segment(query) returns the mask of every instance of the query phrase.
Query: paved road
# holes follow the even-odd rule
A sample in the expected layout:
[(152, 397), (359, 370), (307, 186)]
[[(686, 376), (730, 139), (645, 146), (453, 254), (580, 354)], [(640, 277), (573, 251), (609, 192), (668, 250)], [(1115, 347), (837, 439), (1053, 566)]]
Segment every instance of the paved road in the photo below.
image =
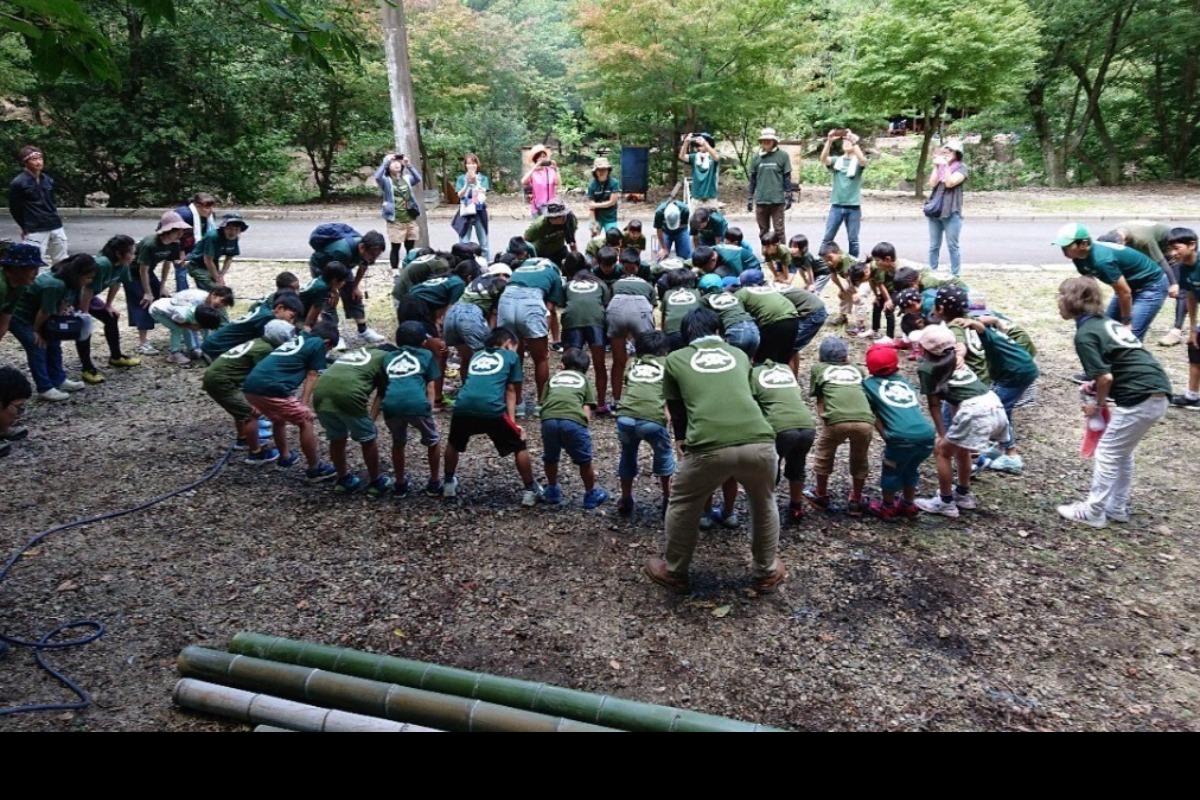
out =
[[(1057, 264), (1063, 262), (1060, 251), (1049, 243), (1062, 220), (968, 220), (964, 224), (961, 244), (964, 264)], [(244, 237), (242, 251), (244, 258), (295, 259), (308, 257), (307, 236), (318, 222), (311, 219), (250, 220), (251, 227)], [(868, 218), (863, 221), (860, 238), (864, 256), (877, 241), (889, 241), (895, 245), (901, 258), (924, 262), (928, 246), (928, 235), (924, 219), (905, 221), (883, 220), (873, 222)], [(154, 229), (154, 220), (148, 219), (79, 217), (67, 219), (65, 223), (72, 251), (97, 252), (109, 236), (122, 232), (139, 239)], [(501, 248), (510, 237), (521, 234), (527, 223), (526, 218), (492, 217), (490, 238)], [(788, 219), (788, 234), (805, 233), (814, 244), (823, 234), (823, 221), (812, 218)], [(456, 240), (447, 220), (431, 217), (430, 232), (435, 247), (447, 248)], [(383, 227), (370, 217), (359, 216), (346, 219), (361, 231)], [(752, 219), (734, 217), (730, 222), (753, 234), (755, 230)], [(5, 219), (0, 225), (0, 236), (13, 238), (16, 232), (11, 220)], [(1092, 223), (1093, 234), (1098, 235), (1109, 228), (1110, 222)], [(1200, 221), (1178, 221), (1183, 225), (1200, 229)], [(845, 230), (839, 233), (838, 241), (845, 248)], [(580, 233), (580, 247), (586, 242), (585, 233)], [(648, 227), (652, 221), (648, 215), (642, 222)], [(943, 245), (942, 264), (948, 263)]]

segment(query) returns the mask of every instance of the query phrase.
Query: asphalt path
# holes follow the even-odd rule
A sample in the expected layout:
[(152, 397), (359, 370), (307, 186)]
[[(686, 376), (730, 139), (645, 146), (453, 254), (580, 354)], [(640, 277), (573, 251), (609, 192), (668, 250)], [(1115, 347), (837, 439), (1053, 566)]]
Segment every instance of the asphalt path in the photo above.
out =
[[(965, 219), (961, 239), (963, 264), (1059, 264), (1066, 265), (1060, 251), (1050, 243), (1055, 232), (1066, 218), (1025, 220)], [(311, 251), (307, 244), (308, 233), (322, 220), (307, 217), (303, 219), (249, 219), (250, 229), (244, 234), (241, 247), (243, 258), (268, 259), (306, 259)], [(924, 219), (898, 220), (889, 218), (874, 221), (867, 215), (861, 224), (860, 251), (865, 258), (874, 242), (892, 242), (901, 258), (924, 263), (929, 245), (928, 230)], [(72, 251), (98, 252), (108, 237), (121, 232), (138, 239), (154, 230), (156, 215), (147, 214), (143, 217), (67, 217), (64, 222)], [(490, 219), (490, 237), (495, 247), (503, 248), (510, 237), (522, 234), (529, 219), (497, 214)], [(787, 234), (805, 233), (815, 248), (823, 233), (823, 219), (797, 217), (786, 220)], [(433, 246), (447, 249), (456, 239), (447, 219), (434, 217), (429, 220)], [(361, 215), (346, 215), (342, 218), (362, 232), (372, 229), (385, 230), (381, 220)], [(750, 217), (732, 216), (729, 224), (741, 227), (756, 246), (756, 227)], [(0, 236), (13, 239), (18, 234), (10, 218), (0, 223)], [(1100, 235), (1112, 226), (1112, 221), (1088, 222), (1093, 235)], [(1178, 221), (1174, 223), (1200, 229), (1200, 221)], [(648, 230), (652, 222), (652, 213), (639, 216)], [(845, 250), (847, 245), (843, 228), (836, 238)], [(581, 248), (586, 242), (586, 231), (579, 232), (578, 242)], [(941, 257), (943, 267), (949, 264), (944, 244)], [(622, 216), (622, 225), (631, 217)]]

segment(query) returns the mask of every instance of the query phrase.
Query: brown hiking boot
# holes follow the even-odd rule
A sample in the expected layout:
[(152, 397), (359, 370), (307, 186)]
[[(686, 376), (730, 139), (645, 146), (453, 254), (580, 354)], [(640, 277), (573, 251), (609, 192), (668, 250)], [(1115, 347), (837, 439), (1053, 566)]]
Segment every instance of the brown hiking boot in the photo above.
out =
[(689, 587), (687, 577), (670, 572), (664, 559), (655, 557), (648, 559), (644, 566), (644, 571), (647, 576), (656, 583), (678, 593), (686, 593)]
[(774, 563), (770, 571), (764, 575), (755, 579), (753, 586), (754, 590), (761, 594), (772, 593), (787, 577), (787, 572), (782, 561), (777, 558)]

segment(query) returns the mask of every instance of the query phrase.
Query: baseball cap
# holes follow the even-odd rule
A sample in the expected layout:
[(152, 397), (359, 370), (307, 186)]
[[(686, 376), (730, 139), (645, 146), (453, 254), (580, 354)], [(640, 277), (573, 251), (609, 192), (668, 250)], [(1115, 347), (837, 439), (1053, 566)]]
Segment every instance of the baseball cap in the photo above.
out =
[(920, 344), (923, 350), (930, 355), (936, 357), (943, 355), (946, 351), (955, 347), (956, 341), (952, 332), (943, 324), (929, 325), (922, 329), (914, 331), (909, 336), (910, 340)]
[(846, 361), (848, 354), (848, 346), (845, 340), (836, 336), (831, 336), (823, 339), (819, 348), (819, 360), (831, 363), (841, 363)]
[(875, 344), (868, 348), (865, 358), (868, 371), (872, 375), (887, 375), (898, 371), (898, 355), (894, 346), (882, 344)]
[(291, 339), (295, 334), (295, 328), (292, 323), (282, 320), (277, 319), (269, 321), (264, 328), (263, 338), (273, 345), (277, 346)]
[(720, 291), (722, 288), (722, 278), (714, 273), (710, 273), (701, 277), (698, 284), (698, 288), (702, 291)]
[(498, 276), (502, 276), (511, 278), (512, 274), (512, 270), (508, 265), (501, 263), (496, 263), (489, 265), (486, 271), (488, 275)]
[(1086, 227), (1080, 223), (1067, 223), (1060, 227), (1057, 232), (1053, 244), (1062, 247), (1070, 246), (1074, 241), (1085, 240), (1090, 241), (1091, 237), (1090, 233)]
[(750, 269), (742, 272), (739, 277), (739, 283), (743, 286), (756, 286), (764, 284), (764, 275), (762, 269)]

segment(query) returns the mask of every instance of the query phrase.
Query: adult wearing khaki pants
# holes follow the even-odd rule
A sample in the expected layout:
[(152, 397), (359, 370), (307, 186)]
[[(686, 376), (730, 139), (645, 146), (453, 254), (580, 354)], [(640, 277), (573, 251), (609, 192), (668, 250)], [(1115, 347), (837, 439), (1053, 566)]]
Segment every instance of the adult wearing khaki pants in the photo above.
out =
[(677, 440), (684, 440), (684, 457), (674, 477), (666, 521), (667, 545), (665, 557), (647, 560), (645, 572), (655, 582), (680, 593), (688, 591), (688, 570), (698, 538), (698, 527), (707, 500), (727, 479), (735, 479), (745, 488), (751, 505), (754, 588), (760, 592), (771, 591), (787, 577), (784, 565), (778, 558), (779, 517), (774, 495), (777, 464), (773, 429), (766, 421), (751, 392), (749, 360), (743, 351), (728, 344), (719, 336), (720, 318), (713, 310), (701, 307), (687, 313), (680, 329), (689, 345), (671, 354), (666, 362), (663, 386)]
[(773, 128), (763, 128), (759, 136), (760, 151), (754, 155), (749, 168), (749, 199), (746, 210), (755, 212), (760, 238), (766, 236), (773, 227), (781, 242), (786, 242), (784, 211), (791, 207), (793, 200), (792, 167), (789, 155), (779, 147), (779, 140)]

